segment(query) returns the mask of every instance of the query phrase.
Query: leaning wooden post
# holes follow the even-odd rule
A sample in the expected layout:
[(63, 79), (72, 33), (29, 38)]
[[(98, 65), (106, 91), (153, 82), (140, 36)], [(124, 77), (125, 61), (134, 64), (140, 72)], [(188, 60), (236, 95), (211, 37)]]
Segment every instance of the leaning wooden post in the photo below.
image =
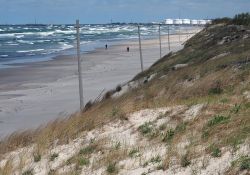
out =
[(142, 73), (144, 71), (143, 66), (143, 59), (142, 54), (141, 41), (140, 27), (140, 25), (138, 25), (138, 31), (139, 45), (140, 55), (141, 69)]
[(168, 48), (170, 53), (171, 48), (170, 47), (170, 29), (168, 24)]
[(181, 34), (181, 28), (179, 23), (178, 27), (179, 25), (179, 31), (178, 29), (179, 33), (178, 31), (179, 35), (179, 43), (181, 43), (181, 37), (180, 32)]
[(78, 74), (79, 84), (79, 88), (80, 104), (80, 110), (83, 110), (84, 108), (83, 94), (83, 90), (82, 75), (81, 62), (80, 47), (80, 31), (79, 33), (80, 29), (79, 20), (76, 20), (76, 24), (77, 38), (76, 36), (77, 40), (77, 50), (78, 66)]
[(161, 36), (161, 24), (159, 24), (159, 38), (160, 52), (160, 58), (162, 58), (162, 49)]

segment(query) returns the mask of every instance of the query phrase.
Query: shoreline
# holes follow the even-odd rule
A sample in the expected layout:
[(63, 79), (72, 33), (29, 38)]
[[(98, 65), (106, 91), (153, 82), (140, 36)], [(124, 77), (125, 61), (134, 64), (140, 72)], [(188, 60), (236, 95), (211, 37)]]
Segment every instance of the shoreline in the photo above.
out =
[[(0, 70), (1, 73), (0, 78), (0, 139), (18, 130), (32, 129), (40, 126), (58, 118), (64, 118), (75, 112), (77, 112), (79, 108), (77, 65), (77, 61), (74, 55), (67, 56), (63, 55), (54, 57), (52, 60), (33, 63), (25, 63), (24, 67), (9, 68)], [(115, 87), (119, 84), (126, 82), (132, 79), (136, 74), (140, 72), (140, 67), (138, 47), (138, 41), (124, 41), (117, 45), (112, 45), (107, 51), (103, 48), (98, 48), (93, 51), (82, 54), (82, 58), (84, 90), (85, 103), (96, 98), (104, 88), (107, 91)], [(145, 69), (149, 67), (159, 59), (159, 43), (158, 39), (147, 39), (142, 41), (144, 63)], [(178, 43), (178, 36), (171, 34), (172, 51), (180, 50), (183, 46)], [(166, 36), (162, 36), (163, 42), (162, 47), (165, 48), (162, 54), (165, 55), (167, 54)], [(125, 47), (130, 45), (130, 52), (126, 52)], [(183, 42), (186, 40), (186, 35), (182, 36)]]

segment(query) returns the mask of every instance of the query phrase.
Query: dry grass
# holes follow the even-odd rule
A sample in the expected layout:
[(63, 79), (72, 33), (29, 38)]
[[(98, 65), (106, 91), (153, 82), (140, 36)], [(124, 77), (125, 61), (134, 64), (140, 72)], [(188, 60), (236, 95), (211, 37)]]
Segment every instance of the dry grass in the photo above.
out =
[(12, 160), (8, 160), (5, 164), (5, 166), (1, 168), (0, 169), (0, 174), (3, 175), (12, 175), (14, 168), (13, 167)]

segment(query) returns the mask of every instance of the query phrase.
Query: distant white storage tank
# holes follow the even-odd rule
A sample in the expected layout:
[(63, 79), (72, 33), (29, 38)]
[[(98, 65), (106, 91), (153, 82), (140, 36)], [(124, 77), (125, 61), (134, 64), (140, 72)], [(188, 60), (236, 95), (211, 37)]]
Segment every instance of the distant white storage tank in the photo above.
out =
[(176, 25), (178, 25), (182, 24), (182, 19), (174, 19), (173, 23)]
[(206, 25), (207, 23), (207, 21), (205, 20), (198, 20), (198, 24), (201, 25)]
[(207, 25), (208, 24), (212, 24), (212, 20), (206, 20)]
[(198, 25), (198, 20), (191, 20), (191, 24), (194, 25)]
[(182, 19), (182, 24), (189, 25), (191, 24), (191, 20), (189, 19)]
[(165, 22), (165, 24), (172, 25), (174, 24), (174, 20), (172, 19), (166, 19)]

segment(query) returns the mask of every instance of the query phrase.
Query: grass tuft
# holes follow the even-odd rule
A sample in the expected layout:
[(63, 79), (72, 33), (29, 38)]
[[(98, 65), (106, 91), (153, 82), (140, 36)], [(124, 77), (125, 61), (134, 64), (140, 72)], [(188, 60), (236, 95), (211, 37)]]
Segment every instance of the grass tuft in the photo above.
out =
[(113, 174), (118, 172), (118, 170), (116, 166), (116, 163), (109, 163), (106, 170), (109, 174)]
[(33, 170), (28, 170), (24, 172), (23, 171), (22, 175), (33, 175), (33, 173), (34, 175)]
[(167, 131), (163, 137), (162, 141), (165, 142), (169, 142), (173, 139), (175, 132), (175, 131), (171, 129)]
[(89, 165), (90, 161), (87, 159), (83, 157), (80, 157), (78, 160), (78, 165), (83, 166)]
[(250, 157), (249, 156), (245, 156), (241, 158), (240, 163), (240, 170), (250, 170)]
[(151, 122), (147, 122), (145, 123), (139, 127), (139, 131), (144, 135), (146, 135), (152, 132), (153, 129), (152, 124)]
[(218, 115), (212, 118), (212, 119), (208, 121), (207, 126), (210, 127), (220, 124), (224, 123), (228, 121), (230, 117), (226, 117), (221, 115)]
[(54, 153), (50, 156), (50, 161), (54, 161), (59, 155), (60, 154)]
[(138, 153), (139, 153), (139, 148), (135, 148), (131, 150), (130, 149), (129, 156), (130, 157), (132, 158), (133, 157)]
[(186, 154), (182, 156), (181, 159), (181, 165), (182, 167), (186, 167), (190, 165), (191, 163), (191, 162), (188, 157), (188, 154)]
[(95, 148), (93, 145), (90, 145), (80, 150), (79, 154), (84, 155), (90, 154), (94, 152)]
[(39, 154), (33, 154), (34, 162), (39, 162), (41, 159), (41, 155)]
[(209, 151), (210, 151), (212, 156), (215, 157), (221, 157), (222, 154), (220, 148), (213, 144), (211, 146), (210, 144)]

